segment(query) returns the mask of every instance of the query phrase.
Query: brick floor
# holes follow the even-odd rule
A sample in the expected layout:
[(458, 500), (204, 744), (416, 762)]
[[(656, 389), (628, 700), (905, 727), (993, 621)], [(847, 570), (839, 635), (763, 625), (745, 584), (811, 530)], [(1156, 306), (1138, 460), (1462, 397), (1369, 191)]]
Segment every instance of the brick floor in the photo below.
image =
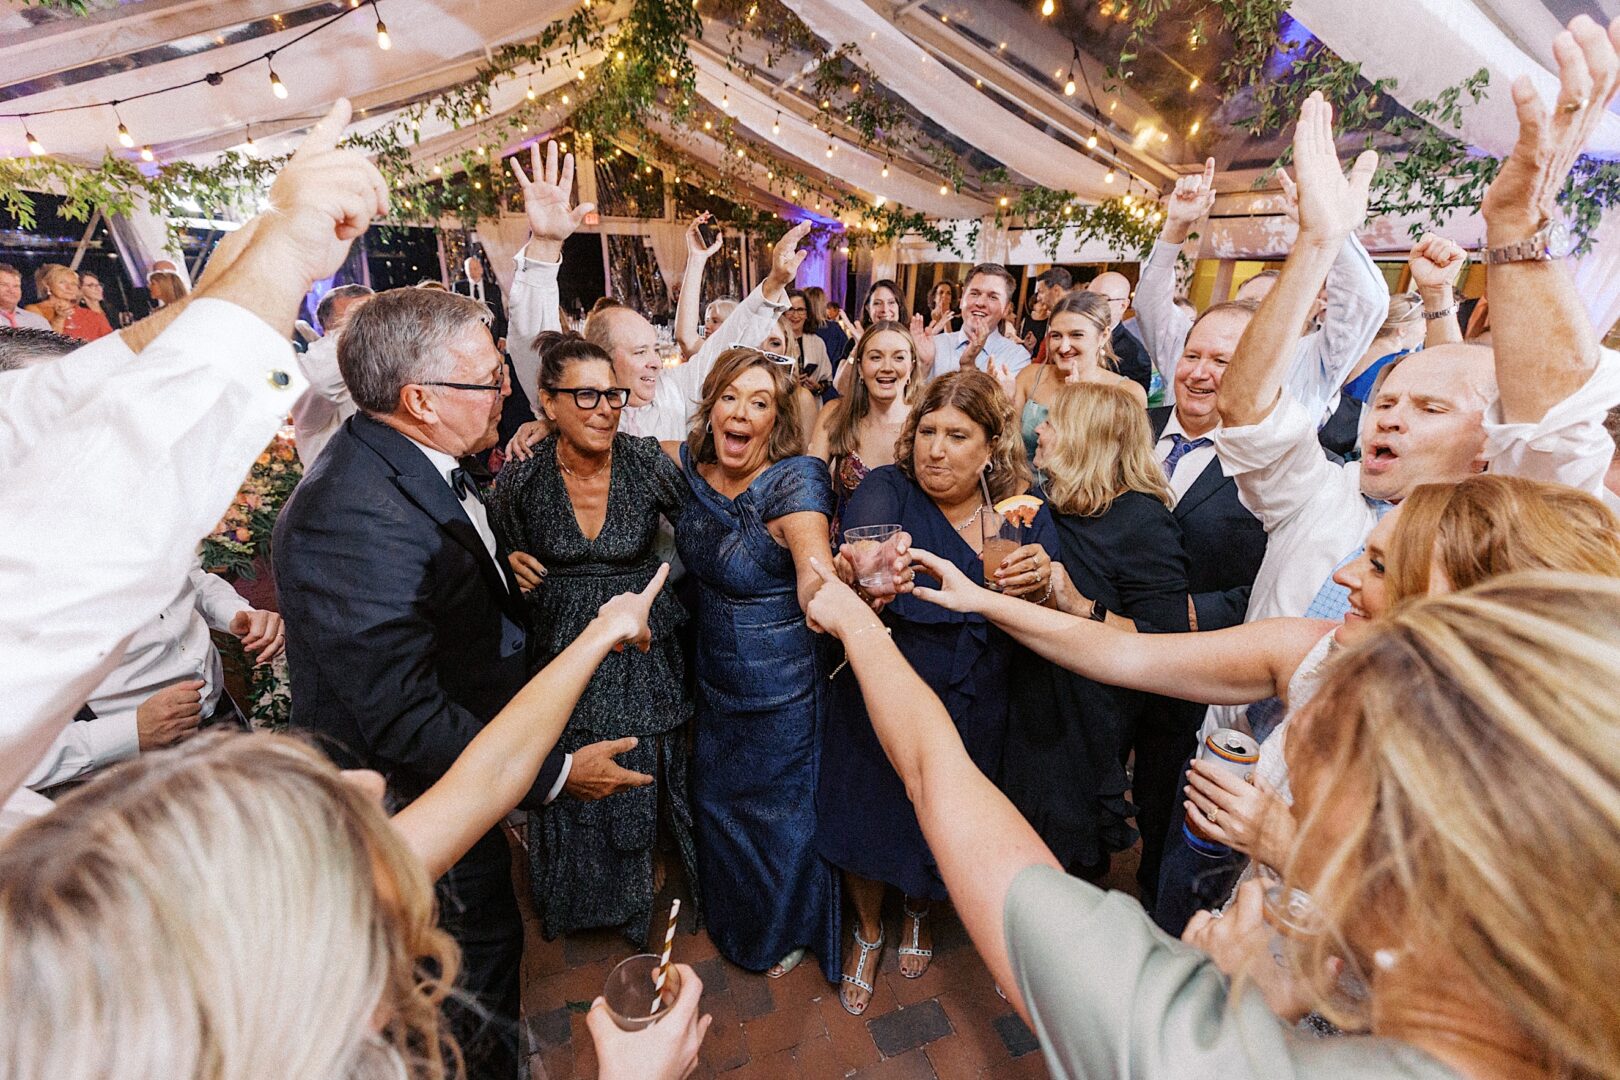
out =
[[(780, 981), (745, 971), (718, 956), (706, 933), (679, 933), (675, 945), (676, 957), (694, 966), (704, 984), (703, 1010), (713, 1016), (696, 1076), (743, 1080), (1041, 1080), (1049, 1076), (1032, 1034), (995, 990), (988, 973), (948, 904), (935, 905), (935, 959), (923, 977), (910, 981), (901, 976), (892, 943), (898, 930), (898, 907), (886, 914), (889, 938), (872, 1001), (863, 1017), (851, 1017), (840, 1006), (836, 989), (824, 981), (812, 956)], [(523, 993), (532, 1080), (595, 1080), (598, 1069), (583, 1014), (615, 962), (638, 951), (614, 932), (591, 932), (548, 943), (542, 938), (521, 880), (518, 889), (527, 931)], [(1134, 892), (1135, 851), (1117, 856), (1105, 886)]]

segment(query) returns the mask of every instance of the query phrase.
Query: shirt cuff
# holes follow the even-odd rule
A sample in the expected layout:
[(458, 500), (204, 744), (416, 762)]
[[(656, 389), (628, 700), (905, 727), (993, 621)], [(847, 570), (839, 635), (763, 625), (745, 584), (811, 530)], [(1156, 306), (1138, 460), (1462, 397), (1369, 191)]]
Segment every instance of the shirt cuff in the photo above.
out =
[(514, 256), (515, 271), (520, 274), (528, 270), (545, 271), (550, 270), (554, 278), (561, 265), (561, 261), (551, 262), (530, 258), (526, 255), (527, 241), (517, 252)]
[(555, 783), (544, 801), (546, 805), (551, 804), (561, 793), (571, 773), (572, 755), (566, 754)]
[(1226, 474), (1232, 476), (1269, 467), (1305, 440), (1316, 440), (1315, 418), (1310, 410), (1285, 390), (1272, 411), (1257, 424), (1237, 427), (1219, 427), (1212, 436), (1217, 452)]

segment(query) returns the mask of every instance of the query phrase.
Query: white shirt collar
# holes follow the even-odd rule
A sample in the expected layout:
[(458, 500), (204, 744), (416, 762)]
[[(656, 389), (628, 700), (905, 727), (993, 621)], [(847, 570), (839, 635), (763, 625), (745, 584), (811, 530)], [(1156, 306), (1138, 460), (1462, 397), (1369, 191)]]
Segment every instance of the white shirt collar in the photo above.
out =
[[(1174, 434), (1188, 435), (1185, 429), (1180, 423), (1178, 411), (1172, 406), (1171, 410), (1166, 423), (1159, 436), (1157, 441), (1164, 441)], [(1217, 425), (1199, 437), (1211, 439), (1220, 428), (1219, 422)]]
[(406, 434), (407, 440), (414, 444), (429, 460), (440, 474), (447, 484), (451, 484), (451, 475), (454, 470), (459, 467), (457, 459), (442, 450), (429, 446)]

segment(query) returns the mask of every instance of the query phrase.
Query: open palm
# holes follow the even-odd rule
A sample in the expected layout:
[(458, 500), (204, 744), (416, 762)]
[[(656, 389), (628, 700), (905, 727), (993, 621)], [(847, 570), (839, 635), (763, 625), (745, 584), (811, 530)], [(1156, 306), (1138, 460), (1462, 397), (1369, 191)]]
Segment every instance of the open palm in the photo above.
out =
[(525, 209), (531, 232), (536, 239), (561, 243), (575, 232), (595, 208), (593, 203), (582, 203), (571, 208), (570, 201), (574, 180), (575, 162), (572, 154), (563, 155), (560, 166), (558, 147), (555, 141), (549, 141), (543, 162), (538, 146), (531, 147), (531, 174), (526, 174), (517, 157), (511, 158), (513, 172), (523, 194)]

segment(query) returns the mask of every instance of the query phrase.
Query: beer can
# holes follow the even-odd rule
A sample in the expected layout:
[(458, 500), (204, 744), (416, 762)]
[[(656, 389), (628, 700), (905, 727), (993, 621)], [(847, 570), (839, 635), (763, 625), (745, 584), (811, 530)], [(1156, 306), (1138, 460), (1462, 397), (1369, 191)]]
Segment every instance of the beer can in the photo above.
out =
[[(1233, 728), (1218, 728), (1207, 735), (1199, 749), (1198, 758), (1247, 781), (1251, 776), (1259, 757), (1259, 743), (1249, 735)], [(1190, 822), (1183, 820), (1183, 831), (1186, 842), (1198, 854), (1212, 858), (1220, 858), (1231, 854), (1230, 848), (1201, 836), (1193, 830)]]

